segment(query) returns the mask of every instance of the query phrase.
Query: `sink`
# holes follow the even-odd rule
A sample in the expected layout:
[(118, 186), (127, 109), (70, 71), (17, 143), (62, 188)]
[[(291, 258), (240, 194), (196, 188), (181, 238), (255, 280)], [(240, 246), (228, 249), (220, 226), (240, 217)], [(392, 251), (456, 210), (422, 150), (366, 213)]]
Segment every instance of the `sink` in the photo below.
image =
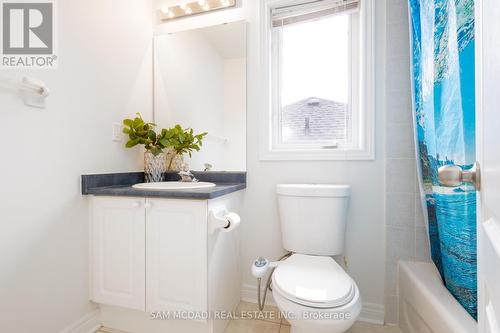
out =
[(200, 189), (211, 188), (216, 186), (216, 184), (207, 182), (181, 182), (171, 181), (169, 182), (162, 182), (142, 183), (136, 184), (132, 186), (133, 188), (147, 190), (179, 190), (196, 189)]

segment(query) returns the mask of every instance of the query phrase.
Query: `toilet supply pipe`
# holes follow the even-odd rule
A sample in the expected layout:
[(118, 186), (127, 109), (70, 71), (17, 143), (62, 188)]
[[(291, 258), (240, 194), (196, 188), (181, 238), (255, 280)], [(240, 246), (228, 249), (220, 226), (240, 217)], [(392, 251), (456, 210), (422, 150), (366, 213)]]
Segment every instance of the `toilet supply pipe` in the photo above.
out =
[[(289, 252), (281, 257), (275, 262), (269, 262), (267, 259), (260, 257), (254, 261), (251, 269), (253, 275), (257, 278), (258, 284), (257, 292), (258, 294), (258, 302), (259, 310), (263, 311), (265, 304), (266, 299), (268, 290), (272, 291), (271, 285), (272, 281), (272, 276), (276, 268), (279, 264), (279, 262), (284, 260), (291, 256), (294, 252)], [(271, 270), (266, 282), (266, 286), (262, 297), (261, 294), (262, 279), (270, 268)]]

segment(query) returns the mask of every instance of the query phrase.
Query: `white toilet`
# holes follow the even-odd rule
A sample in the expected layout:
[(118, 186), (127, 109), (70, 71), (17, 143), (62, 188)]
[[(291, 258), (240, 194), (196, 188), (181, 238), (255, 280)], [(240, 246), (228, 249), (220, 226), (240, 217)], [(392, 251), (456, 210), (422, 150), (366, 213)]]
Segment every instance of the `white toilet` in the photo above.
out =
[(289, 319), (292, 333), (341, 333), (347, 331), (354, 323), (361, 311), (361, 297), (356, 283), (331, 256), (343, 254), (344, 248), (346, 219), (350, 189), (347, 185), (329, 185), (283, 184), (277, 186), (277, 191), (282, 232), (282, 241), (285, 249), (295, 254), (279, 263), (272, 278), (274, 299), (279, 308)]

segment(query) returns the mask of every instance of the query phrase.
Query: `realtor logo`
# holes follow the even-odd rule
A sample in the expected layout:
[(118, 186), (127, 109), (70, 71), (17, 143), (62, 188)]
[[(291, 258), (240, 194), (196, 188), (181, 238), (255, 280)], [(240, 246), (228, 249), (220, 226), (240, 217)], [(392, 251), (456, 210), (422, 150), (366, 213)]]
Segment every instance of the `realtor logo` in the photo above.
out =
[(0, 0), (2, 11), (2, 55), (1, 64), (3, 68), (55, 68), (57, 57), (55, 54), (55, 5), (53, 0), (38, 1), (34, 0), (25, 1), (19, 0), (15, 1), (11, 0)]

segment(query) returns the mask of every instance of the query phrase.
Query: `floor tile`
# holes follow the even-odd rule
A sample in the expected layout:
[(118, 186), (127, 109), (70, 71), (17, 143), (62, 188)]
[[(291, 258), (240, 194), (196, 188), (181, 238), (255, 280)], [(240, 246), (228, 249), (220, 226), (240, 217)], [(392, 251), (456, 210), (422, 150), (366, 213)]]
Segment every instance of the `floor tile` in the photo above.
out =
[(290, 326), (290, 324), (286, 318), (282, 318), (281, 322), (281, 326), (282, 325)]
[[(257, 320), (232, 320), (224, 333), (290, 333), (290, 325), (279, 325), (274, 323)], [(362, 323), (358, 322), (349, 330), (345, 333), (402, 333), (398, 327), (390, 326), (384, 326)], [(96, 333), (110, 333), (107, 331), (99, 331)]]
[(360, 323), (356, 323), (345, 333), (375, 333), (377, 332), (373, 330), (373, 326), (368, 324)]
[(359, 322), (356, 322), (351, 329), (346, 332), (347, 333), (401, 333), (401, 332), (398, 327), (377, 325)]
[(280, 333), (280, 326), (279, 324), (266, 321), (256, 320), (245, 320), (239, 319), (237, 320), (232, 320), (225, 331), (225, 333)]
[[(245, 302), (241, 302), (237, 309), (237, 313), (243, 313), (243, 316), (230, 322), (224, 333), (290, 333), (290, 327), (285, 318), (281, 319), (279, 315), (279, 311), (276, 307), (270, 306), (266, 306), (264, 312), (266, 319), (256, 319), (251, 317), (262, 316), (256, 304)], [(377, 325), (360, 322), (356, 322), (351, 329), (345, 333), (402, 333), (398, 327)], [(104, 329), (95, 333), (109, 333), (110, 331)]]
[(281, 325), (279, 333), (290, 333), (290, 326), (286, 325)]
[(378, 333), (401, 333), (401, 331), (398, 327), (394, 326), (379, 326), (375, 328), (375, 332)]
[(280, 324), (281, 318), (279, 310), (277, 307), (266, 305), (263, 312), (260, 312), (257, 304), (246, 302), (241, 302), (237, 309), (237, 314), (243, 316), (242, 318), (247, 319), (256, 319)]

